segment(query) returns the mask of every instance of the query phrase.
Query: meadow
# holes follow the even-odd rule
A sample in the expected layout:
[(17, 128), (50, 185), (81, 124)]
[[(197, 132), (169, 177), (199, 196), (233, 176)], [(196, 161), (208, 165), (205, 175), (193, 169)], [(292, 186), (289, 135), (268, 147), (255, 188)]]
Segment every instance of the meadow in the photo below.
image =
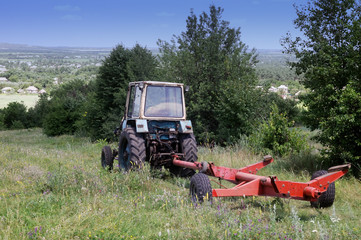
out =
[(20, 104), (22, 101), (27, 108), (34, 107), (36, 103), (39, 98), (37, 94), (27, 94), (29, 95), (21, 94), (0, 94), (0, 109), (3, 108), (7, 107), (8, 103), (13, 102), (19, 102)]
[[(100, 152), (105, 143), (101, 141), (93, 143), (88, 139), (72, 136), (46, 137), (40, 128), (0, 132), (0, 239), (162, 239), (361, 239), (361, 208), (360, 181), (348, 175), (336, 182), (336, 199), (332, 207), (325, 209), (311, 209), (309, 202), (263, 197), (230, 198), (214, 199), (213, 204), (208, 202), (201, 205), (191, 203), (189, 195), (189, 180), (170, 176), (168, 171), (152, 171), (147, 164), (142, 171), (123, 173), (116, 170), (109, 172), (100, 167)], [(253, 154), (239, 144), (228, 148), (199, 148), (199, 161), (212, 161), (219, 166), (239, 167), (260, 161), (263, 156)], [(275, 159), (275, 162), (260, 171), (261, 175), (277, 175), (280, 180), (308, 181), (312, 173), (306, 170), (293, 168), (295, 159)]]

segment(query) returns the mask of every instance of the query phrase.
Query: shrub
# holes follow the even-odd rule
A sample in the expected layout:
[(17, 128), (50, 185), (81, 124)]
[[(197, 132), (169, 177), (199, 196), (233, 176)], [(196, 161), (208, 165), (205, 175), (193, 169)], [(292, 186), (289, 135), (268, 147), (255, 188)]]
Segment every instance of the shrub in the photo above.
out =
[(23, 103), (13, 102), (12, 102), (7, 105), (7, 107), (3, 109), (3, 123), (6, 129), (14, 129), (25, 128), (28, 126), (27, 115), (27, 111), (26, 107)]
[[(44, 100), (38, 104), (45, 104), (43, 107), (39, 105), (37, 109), (41, 112), (39, 112), (39, 116), (43, 116), (43, 125), (44, 133), (49, 136), (53, 136), (65, 134), (72, 134), (76, 131), (77, 127), (76, 122), (81, 118), (81, 114), (84, 103), (90, 90), (88, 86), (84, 81), (80, 80), (74, 80), (64, 84), (59, 88), (50, 93), (51, 98), (47, 104)], [(46, 113), (41, 111), (45, 111), (46, 109)]]
[(255, 132), (251, 134), (249, 138), (249, 142), (252, 148), (257, 151), (261, 151), (265, 153), (272, 153), (277, 155), (282, 156), (289, 154), (293, 152), (299, 152), (308, 148), (305, 136), (301, 132), (298, 128), (290, 128), (292, 125), (292, 123), (288, 121), (286, 114), (280, 113), (278, 108), (276, 104), (273, 104), (269, 119), (260, 124), (259, 128)]
[(4, 116), (3, 109), (0, 109), (0, 131), (3, 130), (7, 129), (6, 128), (4, 122)]
[(39, 96), (39, 99), (34, 107), (28, 109), (28, 115), (29, 127), (42, 127), (43, 125), (43, 121), (45, 117), (45, 116), (48, 112), (49, 98), (48, 94), (44, 93)]

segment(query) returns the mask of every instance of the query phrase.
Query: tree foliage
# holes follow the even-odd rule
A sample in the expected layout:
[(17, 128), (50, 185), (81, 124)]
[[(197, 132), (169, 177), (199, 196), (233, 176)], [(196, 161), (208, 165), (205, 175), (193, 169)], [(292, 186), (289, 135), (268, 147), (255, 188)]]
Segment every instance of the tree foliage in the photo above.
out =
[[(87, 96), (91, 89), (88, 86), (84, 81), (80, 80), (73, 80), (63, 84), (58, 88), (50, 93), (50, 98), (46, 104), (43, 102), (47, 99), (42, 99), (38, 102), (36, 107), (38, 111), (39, 116), (43, 116), (43, 129), (45, 134), (49, 136), (55, 136), (65, 134), (74, 134), (78, 128), (76, 124), (81, 118), (82, 112), (81, 112), (83, 105), (87, 98)], [(42, 115), (42, 111), (46, 111), (44, 115)]]
[(328, 147), (324, 154), (332, 164), (339, 164), (348, 161), (353, 163), (353, 169), (354, 173), (360, 174), (361, 142), (361, 53), (360, 45), (361, 33), (361, 6), (358, 0), (314, 0), (303, 6), (296, 6), (297, 18), (294, 22), (296, 28), (302, 32), (304, 37), (298, 37), (294, 39), (288, 34), (283, 41), (286, 52), (295, 54), (299, 61), (292, 64), (298, 74), (304, 74), (303, 84), (312, 91), (303, 99), (308, 109), (307, 118), (307, 124), (313, 129), (321, 129), (319, 140)]
[(252, 133), (249, 138), (250, 146), (257, 152), (262, 152), (265, 154), (275, 154), (279, 156), (283, 156), (288, 155), (292, 153), (297, 153), (307, 149), (308, 145), (306, 139), (298, 128), (291, 128), (292, 124), (285, 113), (280, 111), (275, 102), (271, 107), (271, 112), (269, 118), (262, 123), (257, 130)]
[(99, 72), (96, 80), (94, 84), (94, 93), (90, 94), (87, 102), (84, 108), (84, 116), (82, 120), (79, 124), (90, 136), (93, 140), (105, 138), (109, 140), (113, 138), (113, 130), (118, 126), (123, 115), (126, 101), (126, 96), (129, 82), (149, 80), (154, 80), (156, 73), (157, 61), (150, 51), (137, 44), (133, 49), (127, 49), (121, 45), (117, 46), (104, 61), (102, 66), (99, 68)]
[(206, 142), (215, 140), (219, 142), (231, 142), (242, 134), (250, 132), (254, 113), (253, 109), (255, 100), (254, 88), (256, 81), (254, 66), (256, 62), (255, 50), (248, 51), (247, 47), (240, 39), (241, 33), (239, 28), (231, 28), (228, 21), (222, 20), (223, 9), (211, 5), (209, 14), (204, 12), (197, 17), (192, 10), (186, 21), (186, 31), (174, 37), (170, 43), (159, 40), (158, 44), (160, 48), (161, 55), (160, 60), (162, 69), (161, 78), (169, 81), (182, 82), (191, 87), (189, 92), (186, 96), (188, 118), (193, 121), (195, 131), (199, 141)]
[(1, 123), (0, 126), (1, 127), (5, 129), (20, 129), (27, 128), (29, 124), (29, 122), (27, 118), (27, 111), (26, 107), (23, 103), (15, 102), (10, 102), (7, 106), (7, 107), (3, 109), (0, 113), (0, 120), (2, 120), (2, 124)]

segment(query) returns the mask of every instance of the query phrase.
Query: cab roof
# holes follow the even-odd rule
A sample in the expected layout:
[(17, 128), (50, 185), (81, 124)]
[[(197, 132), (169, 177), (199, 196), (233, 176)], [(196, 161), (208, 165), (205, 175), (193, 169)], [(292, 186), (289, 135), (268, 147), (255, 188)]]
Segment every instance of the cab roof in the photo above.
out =
[(168, 82), (154, 81), (140, 81), (136, 82), (131, 82), (130, 81), (129, 86), (141, 84), (142, 83), (148, 85), (154, 85), (171, 86), (182, 86), (185, 84), (181, 83)]

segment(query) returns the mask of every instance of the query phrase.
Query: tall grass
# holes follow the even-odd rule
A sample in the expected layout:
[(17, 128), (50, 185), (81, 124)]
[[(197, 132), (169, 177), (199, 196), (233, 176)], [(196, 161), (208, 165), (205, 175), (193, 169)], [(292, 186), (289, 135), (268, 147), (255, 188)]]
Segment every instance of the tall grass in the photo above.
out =
[[(234, 198), (215, 199), (214, 204), (206, 203), (202, 205), (192, 204), (189, 197), (189, 180), (171, 177), (167, 174), (154, 172), (147, 166), (141, 171), (136, 171), (125, 174), (115, 170), (109, 173), (100, 167), (101, 142), (92, 144), (88, 139), (69, 136), (49, 138), (43, 135), (40, 129), (29, 130), (7, 131), (0, 132), (0, 239), (359, 239), (361, 235), (360, 225), (361, 211), (359, 207), (361, 203), (361, 196), (357, 193), (361, 186), (360, 182), (354, 178), (346, 177), (336, 182), (336, 200), (332, 208), (318, 210), (312, 209), (308, 202), (260, 197)], [(241, 147), (225, 148), (199, 148), (199, 161), (212, 161), (218, 165), (233, 167), (241, 167), (261, 160), (262, 156), (253, 154)], [(289, 162), (285, 159), (278, 161), (274, 162), (259, 174), (276, 174), (278, 178), (302, 181), (309, 180), (311, 172), (305, 171), (287, 171)]]

